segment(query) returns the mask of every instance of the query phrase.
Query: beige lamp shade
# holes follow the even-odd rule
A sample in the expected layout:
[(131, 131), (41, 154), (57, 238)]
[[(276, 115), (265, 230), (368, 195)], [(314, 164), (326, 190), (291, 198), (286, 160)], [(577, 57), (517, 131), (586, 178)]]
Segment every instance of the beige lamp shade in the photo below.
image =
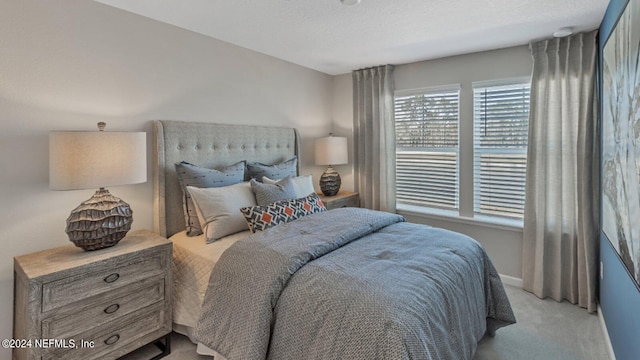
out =
[(347, 137), (342, 137), (331, 136), (327, 137), (316, 139), (315, 144), (315, 165), (336, 165), (347, 164), (348, 162)]
[(49, 187), (53, 190), (72, 190), (98, 188), (120, 185), (133, 184), (146, 182), (147, 167), (146, 154), (146, 132), (115, 132), (95, 131), (91, 132), (69, 131), (55, 131), (49, 133)]

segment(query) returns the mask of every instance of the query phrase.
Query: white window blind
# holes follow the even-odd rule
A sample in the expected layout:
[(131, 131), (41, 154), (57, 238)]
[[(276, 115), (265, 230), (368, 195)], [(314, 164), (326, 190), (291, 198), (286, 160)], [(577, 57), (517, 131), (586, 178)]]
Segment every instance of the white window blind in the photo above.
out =
[(395, 97), (396, 151), (396, 180), (397, 184), (396, 197), (398, 203), (454, 210), (458, 208), (459, 199), (458, 180), (458, 165), (459, 87), (435, 90), (397, 91)]
[(492, 86), (474, 86), (474, 212), (478, 214), (522, 219), (524, 214), (526, 162), (530, 87), (529, 83)]

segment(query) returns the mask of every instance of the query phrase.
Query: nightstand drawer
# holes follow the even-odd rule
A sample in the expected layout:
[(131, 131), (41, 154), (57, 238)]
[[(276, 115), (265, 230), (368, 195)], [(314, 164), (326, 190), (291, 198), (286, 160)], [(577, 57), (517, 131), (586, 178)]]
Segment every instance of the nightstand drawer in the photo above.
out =
[(359, 194), (357, 193), (341, 190), (337, 195), (331, 196), (326, 196), (322, 194), (318, 194), (320, 198), (323, 202), (328, 210), (346, 207), (359, 207), (360, 203), (359, 198)]
[(122, 286), (163, 273), (166, 267), (165, 260), (159, 253), (154, 256), (138, 262), (110, 265), (98, 266), (93, 272), (63, 279), (49, 283), (44, 284), (42, 289), (43, 293), (42, 311), (46, 312), (66, 305), (76, 301), (109, 291), (118, 287)]
[(108, 297), (97, 300), (88, 299), (71, 305), (61, 314), (42, 320), (42, 338), (71, 338), (85, 333), (89, 330), (120, 318), (164, 299), (164, 291), (165, 285), (164, 278), (157, 278), (146, 280), (129, 285), (110, 293)]
[[(160, 303), (141, 310), (123, 319), (121, 319), (110, 325), (92, 332), (88, 332), (79, 336), (73, 337), (77, 348), (73, 349), (57, 348), (53, 348), (45, 350), (43, 359), (57, 360), (70, 359), (76, 360), (81, 359), (86, 360), (102, 358), (108, 353), (113, 353), (148, 334), (158, 330), (164, 324), (166, 315), (164, 310), (164, 306)], [(91, 341), (95, 345), (92, 347), (84, 347), (80, 344)], [(170, 329), (160, 332), (167, 333)]]
[(330, 209), (342, 208), (347, 207), (357, 207), (359, 206), (358, 202), (358, 198), (355, 196), (351, 196), (331, 201), (329, 204)]

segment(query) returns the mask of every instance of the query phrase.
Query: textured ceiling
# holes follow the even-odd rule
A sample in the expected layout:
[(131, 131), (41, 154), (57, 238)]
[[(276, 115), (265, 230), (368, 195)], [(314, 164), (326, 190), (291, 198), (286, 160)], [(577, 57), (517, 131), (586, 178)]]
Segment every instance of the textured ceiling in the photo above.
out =
[(526, 44), (531, 41), (551, 37), (553, 32), (562, 27), (571, 26), (578, 32), (597, 29), (603, 17), (609, 0), (362, 0), (359, 5), (345, 6), (338, 0), (96, 0), (96, 1), (186, 29), (332, 75), (346, 73), (355, 69), (383, 64), (400, 64), (454, 55)]

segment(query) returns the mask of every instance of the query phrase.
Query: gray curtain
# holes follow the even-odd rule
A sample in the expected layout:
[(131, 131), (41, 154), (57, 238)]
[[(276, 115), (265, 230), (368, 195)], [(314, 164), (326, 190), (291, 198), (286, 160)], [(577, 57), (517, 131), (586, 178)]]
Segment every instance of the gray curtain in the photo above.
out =
[(366, 208), (385, 211), (394, 212), (396, 208), (395, 195), (395, 126), (393, 114), (393, 95), (394, 89), (393, 66), (387, 65), (353, 71), (354, 146), (354, 175), (355, 189), (360, 195), (361, 206)]
[(598, 154), (595, 81), (596, 77), (597, 31), (567, 37), (537, 42), (530, 45), (534, 63), (532, 78), (523, 249), (523, 272), (524, 288), (541, 298), (550, 297), (558, 301), (565, 299), (592, 312), (596, 310), (597, 243), (598, 211)]

